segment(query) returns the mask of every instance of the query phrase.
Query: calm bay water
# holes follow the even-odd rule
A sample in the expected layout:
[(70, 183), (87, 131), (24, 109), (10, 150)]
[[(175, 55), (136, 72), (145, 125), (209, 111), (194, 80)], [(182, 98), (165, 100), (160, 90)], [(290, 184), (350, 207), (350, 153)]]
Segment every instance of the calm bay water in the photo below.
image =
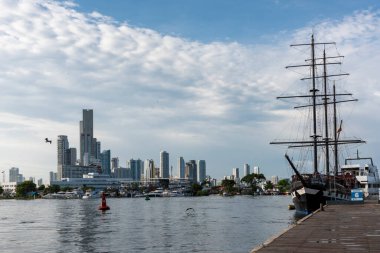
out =
[[(85, 200), (33, 200), (29, 201), (15, 200), (0, 200), (0, 246), (1, 252), (149, 252), (247, 252), (270, 237), (280, 232), (294, 222), (294, 211), (287, 210), (287, 205), (292, 202), (289, 196), (262, 196), (258, 197), (246, 196), (225, 197), (215, 196), (207, 197), (153, 198), (148, 202), (143, 198), (125, 199), (107, 199), (107, 204), (111, 207), (110, 211), (103, 213), (97, 209), (101, 199)], [(185, 211), (188, 208), (193, 208), (194, 212)]]

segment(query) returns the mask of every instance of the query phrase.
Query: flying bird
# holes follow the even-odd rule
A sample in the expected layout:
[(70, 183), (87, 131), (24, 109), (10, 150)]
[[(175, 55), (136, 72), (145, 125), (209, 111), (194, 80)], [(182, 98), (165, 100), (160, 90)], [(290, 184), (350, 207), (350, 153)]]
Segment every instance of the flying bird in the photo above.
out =
[(47, 138), (45, 138), (45, 142), (48, 143), (50, 143), (51, 145), (52, 141), (53, 140), (50, 140)]

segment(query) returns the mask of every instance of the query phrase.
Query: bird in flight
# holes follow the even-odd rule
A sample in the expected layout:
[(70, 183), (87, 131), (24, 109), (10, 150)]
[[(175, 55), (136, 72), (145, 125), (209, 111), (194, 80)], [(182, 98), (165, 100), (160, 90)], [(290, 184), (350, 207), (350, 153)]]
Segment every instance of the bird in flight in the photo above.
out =
[(48, 143), (50, 143), (51, 145), (52, 141), (53, 140), (50, 140), (47, 138), (45, 138), (45, 142)]

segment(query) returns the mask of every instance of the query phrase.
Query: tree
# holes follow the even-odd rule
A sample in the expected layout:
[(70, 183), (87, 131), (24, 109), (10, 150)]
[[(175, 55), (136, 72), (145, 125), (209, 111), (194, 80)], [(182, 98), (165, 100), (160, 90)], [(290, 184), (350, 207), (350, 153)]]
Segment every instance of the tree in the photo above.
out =
[(4, 191), (2, 187), (0, 185), (0, 195), (3, 194)]
[(264, 175), (260, 173), (261, 174), (251, 173), (253, 174), (249, 174), (242, 178), (241, 181), (246, 183), (251, 187), (252, 191), (252, 192), (256, 192), (258, 188), (258, 184), (265, 181), (266, 179)]
[(232, 193), (233, 192), (233, 188), (236, 183), (234, 180), (229, 179), (226, 179), (222, 180), (221, 184), (223, 188), (224, 191), (228, 193)]
[(202, 186), (196, 183), (195, 183), (191, 185), (191, 191), (193, 196), (195, 196), (199, 193), (198, 192), (202, 190)]
[(60, 191), (60, 186), (58, 185), (50, 185), (44, 189), (44, 194), (51, 193), (56, 193)]
[(36, 192), (36, 184), (31, 181), (25, 181), (20, 184), (16, 186), (16, 197), (25, 197), (30, 193), (32, 192)]
[(266, 181), (265, 188), (265, 190), (269, 191), (267, 190), (272, 190), (274, 187), (273, 183), (270, 181)]
[(38, 187), (38, 191), (44, 191), (45, 189), (45, 185), (42, 185)]
[(289, 191), (290, 189), (290, 183), (288, 179), (282, 179), (278, 182), (277, 186), (279, 190), (279, 192), (283, 193)]

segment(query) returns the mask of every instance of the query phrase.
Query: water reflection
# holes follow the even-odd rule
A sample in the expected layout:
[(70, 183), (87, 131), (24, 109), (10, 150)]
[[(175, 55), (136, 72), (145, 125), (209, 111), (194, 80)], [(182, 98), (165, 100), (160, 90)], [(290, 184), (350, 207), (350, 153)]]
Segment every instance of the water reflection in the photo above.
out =
[[(107, 204), (111, 207), (111, 211), (103, 212), (96, 210), (101, 200), (39, 200), (26, 202), (18, 201), (9, 202), (2, 201), (0, 207), (0, 233), (4, 239), (0, 241), (0, 247), (9, 249), (9, 252), (146, 252), (248, 252), (254, 247), (287, 227), (299, 219), (295, 212), (286, 209), (291, 198), (284, 196), (268, 196), (260, 197), (242, 196), (230, 198), (216, 196), (193, 198), (155, 198), (148, 201), (141, 199), (108, 199)], [(22, 240), (23, 244), (15, 244), (15, 239)], [(9, 206), (4, 209), (4, 203)]]

